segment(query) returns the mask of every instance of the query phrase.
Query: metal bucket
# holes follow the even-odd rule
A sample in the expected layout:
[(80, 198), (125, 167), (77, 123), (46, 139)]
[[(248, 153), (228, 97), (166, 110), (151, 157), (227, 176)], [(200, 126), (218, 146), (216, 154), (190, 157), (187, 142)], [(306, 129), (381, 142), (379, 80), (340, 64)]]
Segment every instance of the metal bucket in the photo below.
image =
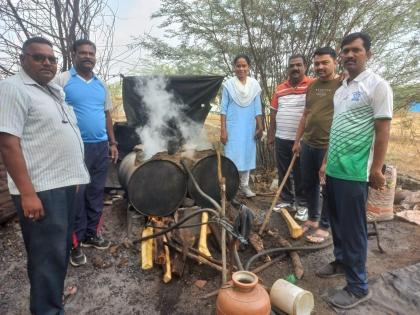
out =
[(137, 152), (130, 152), (122, 161), (119, 168), (118, 173), (119, 180), (121, 184), (127, 191), (129, 201), (136, 210), (147, 216), (168, 216), (175, 212), (181, 204), (185, 197), (187, 189), (187, 177), (183, 170), (175, 163), (171, 161), (163, 159), (154, 159), (138, 162), (136, 164)]

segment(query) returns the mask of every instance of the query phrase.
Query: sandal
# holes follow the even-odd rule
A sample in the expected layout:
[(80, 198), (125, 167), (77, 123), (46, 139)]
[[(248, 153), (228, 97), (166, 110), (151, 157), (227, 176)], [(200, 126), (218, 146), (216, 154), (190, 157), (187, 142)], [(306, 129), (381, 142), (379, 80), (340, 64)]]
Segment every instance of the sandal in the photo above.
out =
[[(305, 236), (306, 241), (316, 244), (321, 244), (331, 239), (331, 234), (326, 230), (321, 229), (317, 229), (312, 233), (310, 234)], [(329, 234), (327, 235), (321, 234), (320, 231), (320, 230)]]
[(319, 228), (317, 227), (316, 227), (309, 223), (307, 223), (311, 221), (306, 221), (302, 226), (302, 230), (303, 234), (311, 233), (311, 234)]

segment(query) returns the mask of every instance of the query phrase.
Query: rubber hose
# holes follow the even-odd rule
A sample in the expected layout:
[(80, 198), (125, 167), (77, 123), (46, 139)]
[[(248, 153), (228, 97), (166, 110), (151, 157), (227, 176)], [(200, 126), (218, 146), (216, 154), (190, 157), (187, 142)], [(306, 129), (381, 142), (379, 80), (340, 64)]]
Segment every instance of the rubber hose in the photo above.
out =
[(184, 160), (181, 160), (181, 163), (184, 168), (187, 172), (193, 183), (198, 192), (211, 203), (212, 203), (219, 212), (221, 212), (221, 206), (212, 198), (203, 191), (202, 191), (193, 175), (187, 166)]
[(269, 249), (262, 251), (257, 254), (253, 256), (246, 262), (245, 266), (245, 270), (249, 270), (249, 269), (251, 265), (255, 260), (261, 256), (267, 255), (278, 252), (302, 251), (311, 250), (317, 250), (325, 248), (332, 245), (332, 241), (331, 241), (324, 244), (309, 246), (300, 246), (282, 247)]
[(203, 208), (205, 209), (200, 209), (195, 211), (191, 214), (188, 215), (176, 223), (170, 226), (169, 227), (158, 232), (145, 237), (143, 237), (139, 239), (134, 241), (134, 243), (136, 243), (144, 241), (165, 234), (170, 231), (176, 228), (193, 217), (204, 212), (209, 212), (213, 214), (219, 218), (219, 214), (216, 210), (208, 208)]

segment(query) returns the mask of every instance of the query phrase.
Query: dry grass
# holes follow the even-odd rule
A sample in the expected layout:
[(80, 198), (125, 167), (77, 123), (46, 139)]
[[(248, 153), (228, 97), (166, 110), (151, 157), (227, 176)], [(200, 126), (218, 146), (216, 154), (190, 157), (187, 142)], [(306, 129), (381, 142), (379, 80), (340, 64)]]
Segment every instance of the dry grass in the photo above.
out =
[[(395, 115), (392, 121), (391, 134), (388, 151), (386, 159), (386, 163), (396, 166), (399, 173), (408, 175), (420, 179), (420, 113), (400, 113)], [(207, 118), (205, 127), (209, 140), (213, 142), (218, 141), (219, 137), (220, 120), (219, 115), (210, 113)]]
[(420, 113), (400, 113), (395, 115), (392, 123), (390, 140), (386, 159), (388, 163), (396, 166), (399, 173), (409, 175), (416, 178), (420, 178)]

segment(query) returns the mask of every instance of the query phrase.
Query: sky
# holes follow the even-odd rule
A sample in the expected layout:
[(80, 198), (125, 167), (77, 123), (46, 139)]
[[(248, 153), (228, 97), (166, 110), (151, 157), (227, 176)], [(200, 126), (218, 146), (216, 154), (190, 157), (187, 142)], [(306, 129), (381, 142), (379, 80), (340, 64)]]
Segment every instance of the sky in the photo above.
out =
[(114, 38), (114, 56), (116, 56), (110, 72), (111, 74), (116, 75), (120, 73), (125, 74), (136, 65), (140, 57), (144, 57), (145, 53), (144, 51), (138, 51), (134, 54), (131, 55), (127, 50), (126, 45), (132, 43), (134, 37), (148, 33), (159, 37), (163, 35), (162, 31), (158, 29), (159, 20), (151, 19), (152, 14), (160, 8), (160, 0), (109, 0), (109, 4), (117, 13)]

